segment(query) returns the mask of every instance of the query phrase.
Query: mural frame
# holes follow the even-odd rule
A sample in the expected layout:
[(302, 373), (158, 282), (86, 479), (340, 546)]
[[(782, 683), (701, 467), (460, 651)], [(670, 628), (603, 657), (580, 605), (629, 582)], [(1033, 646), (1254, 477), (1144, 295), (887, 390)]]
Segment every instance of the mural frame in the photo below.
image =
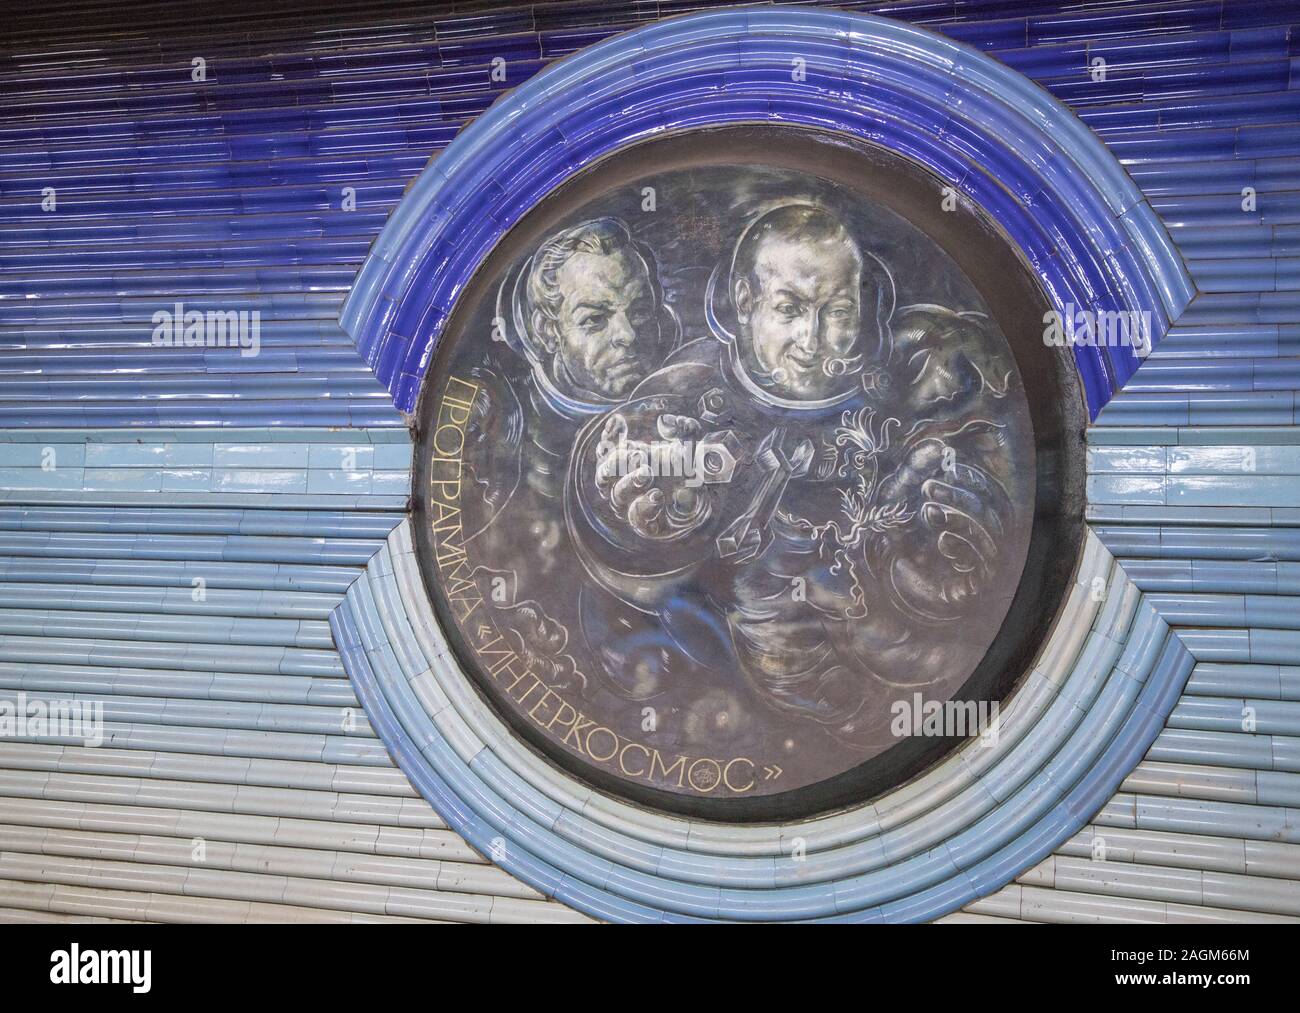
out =
[[(808, 130), (813, 157), (773, 153), (766, 164), (776, 168), (818, 170), (824, 179), (843, 185), (859, 172), (877, 175), (859, 191), (902, 217), (946, 251), (984, 298), (1009, 341), (1026, 386), (1038, 442), (1033, 544), (1010, 609), (1018, 623), (1007, 623), (978, 666), (962, 684), (960, 698), (1003, 700), (1027, 676), (1030, 662), (1054, 620), (1076, 565), (1083, 533), (1085, 403), (1076, 374), (1061, 354), (1041, 343), (1042, 316), (1047, 304), (1011, 241), (972, 205), (944, 210), (943, 182), (908, 160), (894, 159), (875, 146), (810, 128), (782, 126), (783, 132)], [(501, 717), (533, 746), (574, 775), (603, 790), (667, 812), (743, 822), (803, 818), (874, 798), (935, 763), (964, 740), (945, 737), (911, 736), (859, 767), (797, 790), (753, 799), (694, 799), (620, 781), (548, 747), (547, 741), (516, 713), (494, 704)], [(662, 134), (607, 154), (540, 202), (535, 210), (561, 217), (582, 206), (592, 191), (640, 179), (645, 163), (689, 168), (758, 156), (775, 138), (764, 135), (765, 126), (733, 125)], [(508, 264), (543, 237), (546, 226), (535, 219), (527, 232), (512, 231), (488, 256), (462, 291), (444, 329), (448, 339), (462, 330), (482, 299), (489, 299), (498, 281), (497, 266)], [(429, 468), (418, 438), (412, 510), (417, 552), (427, 581), (435, 578), (434, 552), (423, 511)], [(427, 433), (434, 422), (437, 390), (426, 384), (416, 405), (417, 433)], [(700, 153), (697, 146), (717, 132), (721, 143)], [(626, 153), (615, 167), (613, 184), (602, 170)], [(453, 636), (457, 656), (464, 668), (465, 647)], [(1014, 259), (1012, 269), (997, 254)]]
[[(1005, 748), (982, 758), (961, 749), (922, 778), (872, 804), (792, 825), (738, 827), (656, 816), (600, 798), (532, 765), (457, 698), (459, 675), (422, 609), (406, 524), (372, 566), (374, 592), (360, 582), (330, 622), (366, 712), (397, 762), (452, 827), (510, 871), (548, 894), (597, 916), (619, 920), (772, 919), (929, 920), (997, 889), (1069, 837), (1112, 793), (1155, 738), (1192, 667), (1189, 653), (1091, 535), (1068, 597), (1028, 679), (1010, 702)], [(1053, 305), (1151, 311), (1155, 342), (1186, 306), (1194, 287), (1162, 227), (1115, 159), (1069, 111), (1018, 74), (959, 44), (913, 27), (862, 14), (748, 10), (677, 18), (608, 40), (546, 69), (492, 106), (416, 181), (377, 242), (344, 309), (343, 323), (402, 409), (412, 409), (439, 332), (479, 262), (524, 212), (562, 180), (604, 153), (650, 133), (732, 122), (795, 121), (856, 135), (919, 162), (998, 222), (1031, 264)], [(1095, 415), (1137, 368), (1131, 348), (1075, 348), (1090, 415)], [(1109, 589), (1104, 605), (1088, 600), (1097, 580)]]

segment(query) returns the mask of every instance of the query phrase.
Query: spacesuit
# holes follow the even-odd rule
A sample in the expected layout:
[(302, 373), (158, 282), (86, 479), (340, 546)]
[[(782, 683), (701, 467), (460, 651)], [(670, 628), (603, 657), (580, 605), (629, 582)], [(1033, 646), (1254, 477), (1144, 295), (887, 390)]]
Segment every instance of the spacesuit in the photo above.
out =
[[(1008, 536), (1025, 520), (1006, 490), (1016, 467), (1032, 469), (1032, 462), (1012, 462), (1008, 430), (1001, 403), (1017, 378), (1010, 361), (994, 360), (972, 336), (986, 321), (932, 305), (893, 310), (888, 284), (865, 276), (863, 254), (838, 228), (802, 211), (777, 220), (733, 273), (735, 333), (716, 321), (715, 333), (686, 344), (621, 404), (585, 425), (571, 456), (564, 506), (572, 543), (591, 577), (618, 599), (658, 619), (685, 657), (721, 676), (738, 670), (766, 705), (816, 721), (843, 743), (866, 751), (888, 747), (886, 701), (901, 687), (946, 685), (972, 671), (1002, 619), (1024, 555)], [(771, 324), (761, 320), (764, 299), (773, 303)]]
[[(583, 595), (601, 598), (600, 620), (628, 611), (598, 588), (585, 589), (578, 597), (548, 595), (549, 582), (571, 559), (560, 503), (573, 437), (584, 422), (618, 403), (619, 395), (657, 367), (679, 338), (676, 320), (662, 299), (653, 259), (615, 219), (598, 219), (573, 226), (541, 245), (537, 252), (507, 275), (499, 289), (492, 330), (495, 341), (472, 362), (456, 364), (454, 375), (478, 388), (467, 428), (462, 500), (466, 521), (465, 542), (480, 595), (494, 610), (495, 625), (512, 635), (512, 645), (553, 689), (589, 689), (589, 676), (571, 656), (579, 630)], [(641, 614), (620, 623), (622, 646), (608, 637), (595, 636), (601, 677), (615, 681), (622, 696), (637, 696), (637, 665), (629, 662), (628, 638), (650, 622)]]

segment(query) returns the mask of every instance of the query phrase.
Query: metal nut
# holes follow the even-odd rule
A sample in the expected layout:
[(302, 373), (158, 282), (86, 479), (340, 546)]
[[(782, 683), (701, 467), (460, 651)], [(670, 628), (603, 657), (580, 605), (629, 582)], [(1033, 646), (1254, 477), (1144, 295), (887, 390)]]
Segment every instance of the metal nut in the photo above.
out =
[(720, 420), (722, 412), (726, 406), (725, 392), (720, 388), (716, 387), (707, 391), (700, 397), (697, 408), (697, 413), (702, 420), (708, 423), (715, 423)]
[(742, 449), (739, 441), (730, 429), (711, 433), (699, 442), (696, 449), (696, 461), (698, 474), (704, 484), (725, 484), (731, 481), (742, 453)]

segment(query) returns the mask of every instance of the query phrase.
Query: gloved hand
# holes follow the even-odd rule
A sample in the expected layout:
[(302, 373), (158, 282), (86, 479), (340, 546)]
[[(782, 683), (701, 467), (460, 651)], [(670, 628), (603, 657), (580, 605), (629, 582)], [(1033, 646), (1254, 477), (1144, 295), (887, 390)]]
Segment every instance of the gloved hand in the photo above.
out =
[(702, 526), (710, 516), (710, 499), (693, 480), (696, 442), (703, 433), (702, 422), (685, 415), (661, 414), (656, 419), (657, 440), (652, 443), (628, 438), (628, 422), (620, 412), (614, 412), (606, 419), (596, 451), (595, 485), (601, 497), (607, 501), (616, 515), (641, 537), (653, 540), (676, 538)]
[(1013, 515), (1009, 499), (997, 480), (979, 466), (945, 459), (945, 446), (939, 441), (927, 441), (916, 447), (890, 485), (901, 491), (911, 486), (917, 504), (916, 521), (904, 538), (896, 539), (890, 544), (889, 579), (898, 603), (919, 619), (952, 620), (970, 610), (978, 596), (989, 587), (998, 570), (1001, 545)]

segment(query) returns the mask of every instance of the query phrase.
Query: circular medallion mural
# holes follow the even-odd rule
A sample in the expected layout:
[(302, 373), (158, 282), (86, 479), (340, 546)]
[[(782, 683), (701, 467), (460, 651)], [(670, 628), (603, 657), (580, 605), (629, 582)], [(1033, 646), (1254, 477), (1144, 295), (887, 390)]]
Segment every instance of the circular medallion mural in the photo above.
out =
[(1012, 246), (982, 215), (909, 160), (803, 128), (758, 126), (687, 132), (621, 150), (558, 189), (524, 218), (490, 256), (457, 301), (420, 396), (417, 525), (421, 566), (439, 618), (465, 672), (525, 741), (597, 788), (660, 808), (721, 819), (793, 818), (864, 800), (912, 777), (971, 734), (996, 734), (996, 705), (1019, 680), (1047, 629), (1074, 564), (1081, 532), (1080, 439), (1084, 413), (1071, 362), (1042, 340), (1046, 298)]

